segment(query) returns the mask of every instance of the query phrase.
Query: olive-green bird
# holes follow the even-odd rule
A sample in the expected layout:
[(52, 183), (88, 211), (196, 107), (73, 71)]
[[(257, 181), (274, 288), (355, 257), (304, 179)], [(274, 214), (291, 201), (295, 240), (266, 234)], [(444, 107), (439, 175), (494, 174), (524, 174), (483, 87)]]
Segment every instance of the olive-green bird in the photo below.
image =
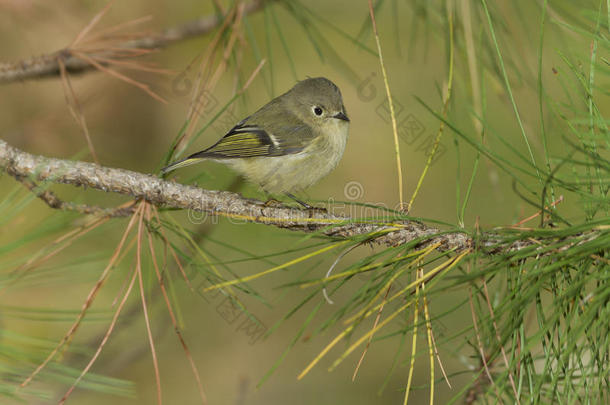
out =
[(335, 168), (343, 155), (348, 135), (349, 121), (339, 88), (330, 80), (321, 77), (307, 79), (299, 82), (290, 90), (272, 100), (253, 114), (241, 121), (216, 143), (210, 147), (172, 164), (163, 169), (163, 173), (208, 159), (226, 164), (270, 194), (284, 193), (308, 208), (309, 206), (295, 198), (292, 193), (302, 190), (314, 184)]

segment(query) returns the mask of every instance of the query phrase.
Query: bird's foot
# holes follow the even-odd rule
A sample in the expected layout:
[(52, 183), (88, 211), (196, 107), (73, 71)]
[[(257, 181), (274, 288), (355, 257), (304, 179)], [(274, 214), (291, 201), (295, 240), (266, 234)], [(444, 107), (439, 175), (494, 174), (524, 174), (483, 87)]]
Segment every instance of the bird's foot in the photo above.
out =
[(283, 206), (282, 202), (276, 199), (272, 198), (271, 198), (262, 204), (266, 207), (281, 207)]

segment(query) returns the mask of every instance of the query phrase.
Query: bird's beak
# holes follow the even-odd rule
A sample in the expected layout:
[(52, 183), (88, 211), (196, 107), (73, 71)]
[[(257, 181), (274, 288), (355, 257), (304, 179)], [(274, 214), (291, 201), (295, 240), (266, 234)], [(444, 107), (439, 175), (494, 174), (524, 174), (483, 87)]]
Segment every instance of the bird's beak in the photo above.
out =
[(349, 122), (350, 122), (350, 120), (345, 113), (341, 112), (340, 112), (331, 117), (342, 120)]

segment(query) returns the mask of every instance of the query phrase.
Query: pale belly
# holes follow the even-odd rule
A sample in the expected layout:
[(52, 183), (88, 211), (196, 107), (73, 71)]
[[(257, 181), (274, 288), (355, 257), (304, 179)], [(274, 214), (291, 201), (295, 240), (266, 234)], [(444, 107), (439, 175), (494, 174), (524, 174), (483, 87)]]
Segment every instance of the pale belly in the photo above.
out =
[(295, 192), (310, 187), (333, 170), (337, 165), (342, 157), (346, 145), (348, 130), (348, 124), (341, 121), (338, 124), (333, 136), (318, 139), (319, 143), (296, 154), (272, 157), (257, 157), (245, 159), (222, 160), (221, 162), (230, 166), (252, 182), (259, 185), (264, 190), (272, 194)]

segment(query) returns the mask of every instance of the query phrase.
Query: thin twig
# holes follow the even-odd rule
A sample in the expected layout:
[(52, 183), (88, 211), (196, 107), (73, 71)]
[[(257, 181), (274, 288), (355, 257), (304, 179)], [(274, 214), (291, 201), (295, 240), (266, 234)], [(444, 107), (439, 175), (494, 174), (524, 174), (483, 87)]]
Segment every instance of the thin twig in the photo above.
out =
[[(88, 72), (96, 69), (89, 62), (74, 54), (67, 48), (53, 53), (34, 57), (16, 62), (0, 63), (0, 84), (49, 77), (59, 76), (60, 70), (58, 59), (62, 59), (65, 65), (66, 71), (71, 74)], [(223, 19), (216, 15), (210, 15), (163, 31), (157, 34), (142, 37), (124, 42), (120, 45), (120, 49), (135, 49), (142, 50), (163, 48), (175, 43), (199, 36), (205, 35), (212, 31), (222, 23)], [(244, 11), (246, 15), (254, 13), (262, 9), (266, 2), (265, 0), (254, 0), (245, 6)], [(106, 57), (110, 54), (116, 56), (116, 52), (100, 52), (99, 57)]]

